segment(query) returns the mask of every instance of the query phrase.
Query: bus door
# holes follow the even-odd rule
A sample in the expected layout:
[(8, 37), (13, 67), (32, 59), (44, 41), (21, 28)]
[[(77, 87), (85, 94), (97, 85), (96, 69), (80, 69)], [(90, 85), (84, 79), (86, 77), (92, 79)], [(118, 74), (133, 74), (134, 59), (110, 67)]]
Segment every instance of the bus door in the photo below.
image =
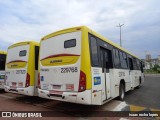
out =
[(102, 68), (102, 74), (104, 77), (103, 83), (105, 83), (101, 86), (104, 87), (102, 89), (102, 93), (104, 93), (104, 97), (101, 99), (105, 100), (110, 98), (111, 96), (111, 88), (110, 79), (110, 75), (109, 70), (111, 62), (112, 64), (111, 59), (112, 61), (111, 56), (111, 51), (107, 49), (101, 48), (100, 49), (101, 62)]
[(134, 77), (133, 64), (133, 59), (131, 58), (129, 58), (129, 77), (131, 85), (131, 88), (135, 87), (134, 86)]

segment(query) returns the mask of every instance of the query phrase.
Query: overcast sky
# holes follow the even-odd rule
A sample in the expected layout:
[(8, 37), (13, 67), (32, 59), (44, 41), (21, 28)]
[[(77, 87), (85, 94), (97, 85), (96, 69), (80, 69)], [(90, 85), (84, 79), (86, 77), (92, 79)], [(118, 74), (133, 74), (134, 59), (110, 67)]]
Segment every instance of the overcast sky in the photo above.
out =
[(145, 58), (145, 51), (151, 54), (153, 59), (158, 56), (156, 55), (160, 55), (160, 0), (0, 0), (0, 50), (7, 50), (8, 46), (14, 43), (26, 40), (33, 40), (38, 41), (44, 36), (55, 31), (66, 28), (76, 26), (85, 25), (107, 38), (118, 44), (119, 44), (119, 27), (115, 27), (120, 23), (125, 25), (122, 28), (122, 43), (123, 47), (141, 58)]

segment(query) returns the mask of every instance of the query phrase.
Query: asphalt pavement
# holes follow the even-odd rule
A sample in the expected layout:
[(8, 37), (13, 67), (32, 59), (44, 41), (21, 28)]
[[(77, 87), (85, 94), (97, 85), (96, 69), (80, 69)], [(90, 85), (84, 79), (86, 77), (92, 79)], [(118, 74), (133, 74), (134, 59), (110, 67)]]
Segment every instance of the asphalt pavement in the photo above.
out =
[[(88, 117), (89, 116), (94, 116), (95, 113), (94, 110), (101, 111), (149, 111), (153, 112), (156, 111), (160, 111), (160, 75), (146, 75), (145, 80), (145, 81), (139, 89), (137, 89), (127, 92), (124, 101), (120, 101), (116, 98), (105, 104), (101, 106), (81, 105), (79, 104), (69, 103), (58, 101), (51, 100), (39, 98), (40, 97), (33, 97), (15, 94), (10, 93), (0, 92), (0, 111), (53, 111), (54, 116), (59, 116), (58, 119), (70, 119), (74, 116), (79, 116), (78, 120), (79, 119), (85, 119), (83, 113), (78, 113), (77, 115), (70, 112), (65, 112), (69, 110), (74, 111), (81, 111), (86, 110), (91, 112), (87, 112)], [(102, 120), (107, 119), (113, 119), (109, 117), (110, 118), (103, 117)], [(139, 117), (134, 119), (136, 119), (136, 120), (140, 119)], [(115, 118), (115, 120), (119, 120), (119, 118)], [(65, 116), (62, 118), (63, 117), (60, 118), (60, 116)], [(99, 119), (98, 116), (96, 119), (100, 120)]]
[(125, 98), (126, 103), (130, 105), (143, 106), (149, 108), (151, 108), (160, 109), (160, 75), (145, 75), (145, 80), (141, 87), (138, 89), (136, 89), (132, 91), (127, 92)]

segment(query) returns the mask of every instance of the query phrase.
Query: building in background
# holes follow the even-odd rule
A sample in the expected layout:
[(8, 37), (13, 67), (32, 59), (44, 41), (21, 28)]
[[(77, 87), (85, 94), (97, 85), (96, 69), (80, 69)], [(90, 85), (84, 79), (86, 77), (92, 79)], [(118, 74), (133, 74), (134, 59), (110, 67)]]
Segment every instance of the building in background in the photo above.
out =
[(146, 59), (142, 59), (142, 61), (143, 61), (145, 65), (144, 69), (150, 69), (154, 67), (155, 65), (159, 65), (160, 67), (160, 55), (158, 55), (158, 57), (153, 59), (151, 58), (151, 54), (146, 54)]
[(151, 61), (151, 54), (146, 54), (146, 61), (149, 62)]

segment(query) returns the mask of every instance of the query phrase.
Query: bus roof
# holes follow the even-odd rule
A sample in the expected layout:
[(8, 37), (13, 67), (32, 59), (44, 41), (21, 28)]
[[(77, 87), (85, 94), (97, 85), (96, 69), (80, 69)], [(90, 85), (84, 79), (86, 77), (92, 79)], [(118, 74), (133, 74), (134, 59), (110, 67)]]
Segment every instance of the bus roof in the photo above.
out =
[(0, 54), (6, 54), (8, 53), (4, 51), (0, 51)]
[(76, 26), (78, 27), (74, 27), (65, 29), (58, 31), (55, 32), (47, 35), (42, 38), (41, 40), (45, 40), (58, 35), (66, 33), (80, 31), (81, 30), (85, 30), (92, 34), (96, 36), (104, 41), (105, 41), (115, 47), (125, 52), (138, 59), (141, 59), (131, 53), (127, 50), (123, 48), (117, 44), (108, 39), (107, 39), (104, 37), (100, 35), (96, 32), (85, 26)]
[(23, 42), (19, 42), (12, 45), (8, 47), (8, 49), (12, 48), (23, 45), (31, 44), (39, 46), (39, 43), (35, 41), (25, 41)]

